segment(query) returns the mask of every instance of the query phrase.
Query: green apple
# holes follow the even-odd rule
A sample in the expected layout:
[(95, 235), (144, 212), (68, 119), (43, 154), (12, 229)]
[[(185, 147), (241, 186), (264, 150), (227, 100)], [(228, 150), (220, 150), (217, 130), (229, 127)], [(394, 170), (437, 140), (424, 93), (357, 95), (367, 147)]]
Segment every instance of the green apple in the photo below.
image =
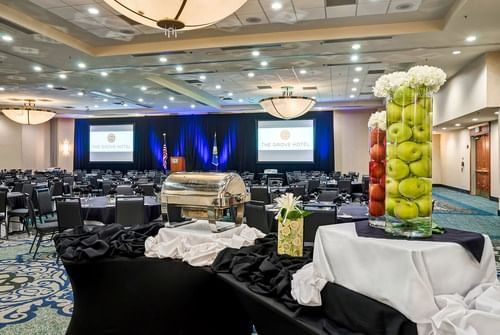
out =
[(428, 158), (427, 157), (411, 163), (409, 165), (411, 173), (416, 176), (421, 177), (425, 177), (430, 178), (432, 174), (432, 161)]
[(422, 217), (430, 216), (432, 211), (432, 200), (431, 196), (427, 195), (425, 195), (415, 200), (416, 205), (417, 204), (419, 211), (419, 216)]
[(416, 93), (414, 89), (407, 86), (400, 86), (394, 93), (393, 98), (393, 102), (401, 106), (405, 106), (414, 102), (415, 101)]
[(386, 178), (386, 182), (385, 189), (388, 195), (394, 197), (400, 197), (400, 194), (398, 188), (399, 187), (399, 183), (398, 181), (394, 179), (389, 177), (390, 178)]
[(432, 192), (432, 179), (430, 178), (419, 178), (421, 181), (425, 186), (425, 190), (424, 194), (431, 194)]
[(404, 201), (402, 198), (396, 197), (386, 197), (385, 204), (385, 208), (387, 213), (390, 215), (394, 216), (394, 210), (395, 206)]
[(397, 145), (395, 144), (387, 143), (386, 146), (386, 160), (391, 160), (389, 159), (397, 158)]
[(422, 158), (427, 158), (431, 159), (432, 157), (432, 147), (431, 143), (427, 142), (423, 143), (418, 143), (420, 151), (422, 152)]
[(420, 104), (416, 103), (418, 104), (412, 104), (408, 105), (403, 108), (403, 114), (402, 119), (404, 123), (409, 125), (410, 126), (419, 125), (425, 122), (428, 122), (428, 116), (427, 114)]
[(418, 101), (418, 103), (428, 115), (432, 113), (432, 99), (426, 97), (424, 98), (420, 98)]
[(387, 162), (386, 171), (388, 176), (396, 180), (400, 180), (408, 176), (409, 172), (409, 168), (407, 164), (401, 160), (396, 158), (397, 159), (392, 159)]
[(414, 142), (408, 141), (402, 143), (397, 146), (397, 154), (398, 158), (404, 161), (410, 162), (415, 161), (421, 158), (422, 156), (422, 152), (420, 149), (420, 145)]
[(413, 127), (413, 139), (418, 142), (429, 142), (431, 139), (431, 130), (429, 124), (425, 123)]
[(395, 205), (394, 212), (394, 213), (397, 218), (404, 220), (409, 220), (417, 217), (419, 212), (418, 207), (414, 202), (404, 200)]
[(389, 102), (386, 106), (386, 117), (389, 124), (390, 124), (401, 121), (402, 115), (402, 107), (392, 102)]
[(420, 179), (415, 177), (410, 177), (400, 181), (398, 189), (401, 195), (408, 198), (414, 199), (419, 197), (425, 194), (427, 187), (426, 183)]
[(412, 137), (412, 132), (411, 128), (403, 123), (399, 122), (391, 125), (388, 129), (386, 134), (388, 139), (389, 139), (389, 142), (398, 143), (404, 142)]

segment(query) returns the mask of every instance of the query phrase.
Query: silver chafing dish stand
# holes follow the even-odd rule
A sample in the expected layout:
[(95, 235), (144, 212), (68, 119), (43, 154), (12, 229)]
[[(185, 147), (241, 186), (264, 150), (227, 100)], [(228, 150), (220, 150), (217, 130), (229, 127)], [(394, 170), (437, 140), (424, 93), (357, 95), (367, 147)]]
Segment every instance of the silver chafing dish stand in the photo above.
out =
[(244, 208), (244, 204), (250, 200), (250, 196), (246, 191), (245, 183), (239, 175), (235, 173), (197, 172), (178, 172), (170, 174), (162, 185), (161, 198), (162, 217), (167, 227), (176, 227), (194, 222), (198, 219), (207, 219), (212, 232), (219, 232), (236, 227), (233, 225), (218, 225), (216, 221), (223, 218), (225, 213), (229, 212), (237, 227), (243, 222)]

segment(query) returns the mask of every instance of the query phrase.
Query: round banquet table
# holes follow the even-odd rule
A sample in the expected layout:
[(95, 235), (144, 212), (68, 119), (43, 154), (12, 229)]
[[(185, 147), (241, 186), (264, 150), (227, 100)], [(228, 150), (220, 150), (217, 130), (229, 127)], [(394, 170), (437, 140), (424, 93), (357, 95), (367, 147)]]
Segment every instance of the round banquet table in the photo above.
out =
[[(81, 200), (83, 219), (103, 222), (105, 224), (110, 224), (115, 222), (115, 212), (116, 204), (114, 201), (110, 202), (108, 198), (104, 196), (99, 197), (83, 198)], [(161, 216), (161, 204), (152, 196), (144, 196), (144, 213), (145, 223), (150, 222)]]

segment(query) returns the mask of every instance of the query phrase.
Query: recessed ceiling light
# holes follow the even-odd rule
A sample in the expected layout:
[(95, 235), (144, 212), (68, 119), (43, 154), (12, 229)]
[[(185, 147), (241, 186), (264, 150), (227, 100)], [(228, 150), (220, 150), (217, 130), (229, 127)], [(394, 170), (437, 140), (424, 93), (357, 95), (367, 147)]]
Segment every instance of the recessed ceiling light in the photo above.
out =
[(230, 92), (228, 94), (229, 97), (233, 96), (233, 94), (234, 93)]
[(499, 111), (495, 111), (497, 112), (494, 112), (494, 114), (499, 115)]
[(355, 97), (355, 96), (356, 95), (352, 94), (349, 96), (351, 99)]
[(33, 70), (36, 72), (41, 72), (43, 70), (41, 66), (37, 65), (35, 65), (34, 67), (33, 65)]
[(455, 125), (456, 127), (460, 127), (462, 125), (460, 123), (456, 123)]
[(86, 68), (86, 64), (82, 62), (81, 62), (77, 64), (78, 68), (83, 69), (84, 69)]
[(109, 93), (112, 92), (112, 89), (108, 88), (105, 88), (105, 92)]
[(359, 50), (361, 47), (361, 45), (356, 43), (357, 44), (353, 44), (352, 47), (353, 50)]
[(356, 68), (355, 66), (355, 71), (357, 72), (361, 72), (363, 68), (361, 66), (357, 66)]
[(260, 51), (257, 50), (253, 50), (252, 52), (252, 56), (256, 57), (260, 56)]
[(104, 97), (103, 102), (108, 102), (108, 100), (109, 99), (105, 98)]
[(108, 76), (108, 72), (104, 71), (100, 72), (100, 75), (103, 77), (107, 77)]
[(467, 37), (466, 37), (465, 41), (468, 42), (473, 42), (477, 40), (477, 37), (475, 35), (471, 35)]
[(250, 72), (247, 74), (249, 78), (253, 78), (255, 75), (255, 73), (251, 72)]
[(144, 101), (143, 98), (139, 98), (138, 100), (139, 102), (143, 102)]
[(90, 7), (87, 9), (88, 13), (89, 13), (93, 15), (97, 15), (99, 14), (99, 10), (97, 8), (93, 7)]
[(170, 96), (169, 99), (170, 101), (174, 101), (176, 99), (172, 96)]
[(168, 107), (169, 106), (165, 105), (164, 104), (163, 109), (168, 109)]
[(440, 129), (445, 130), (447, 129), (447, 127), (443, 127)]
[(312, 99), (316, 100), (316, 96), (312, 96)]
[(354, 62), (359, 60), (359, 55), (355, 54), (353, 55), (351, 55), (350, 60)]
[(461, 54), (461, 51), (459, 50), (455, 50), (451, 53), (454, 55), (457, 55)]
[(191, 104), (190, 107), (192, 109), (193, 109), (197, 106), (195, 104)]
[(124, 107), (128, 107), (128, 104), (126, 103), (123, 104)]
[(7, 34), (3, 35), (1, 36), (3, 37), (1, 37), (3, 41), (8, 42), (12, 42), (14, 40), (13, 37)]
[(54, 87), (53, 84), (47, 84), (46, 87), (49, 88), (53, 88)]
[(78, 92), (77, 94), (78, 96), (82, 96), (85, 94), (82, 92)]
[(271, 8), (274, 10), (279, 10), (283, 8), (283, 6), (281, 2), (276, 1), (272, 3)]
[(353, 92), (357, 91), (357, 89), (358, 88), (354, 87), (351, 89)]
[(218, 84), (214, 87), (218, 90), (221, 89), (221, 85)]
[(62, 79), (66, 79), (67, 77), (67, 75), (65, 74), (59, 74), (59, 78)]
[(94, 108), (99, 108), (99, 105), (94, 105)]
[(358, 78), (354, 78), (353, 81), (355, 83), (359, 83), (360, 79)]
[(264, 67), (268, 66), (268, 62), (266, 61), (261, 61), (260, 65), (263, 67)]
[(160, 57), (159, 60), (161, 63), (166, 63), (168, 61), (167, 57)]
[(177, 72), (182, 72), (183, 71), (183, 67), (181, 65), (177, 65), (179, 66), (175, 66), (177, 67), (175, 68)]
[(202, 80), (206, 80), (206, 76), (204, 75), (200, 75), (199, 79)]
[(478, 121), (478, 118), (472, 118), (472, 121)]
[(244, 100), (242, 99), (238, 99), (239, 104), (240, 103), (243, 103)]
[(142, 85), (140, 89), (143, 91), (146, 91), (147, 89), (147, 87), (143, 86)]
[(0, 91), (5, 91), (5, 88), (4, 87), (0, 87)]
[(302, 69), (298, 72), (303, 75), (306, 74), (307, 74), (307, 70), (303, 69)]

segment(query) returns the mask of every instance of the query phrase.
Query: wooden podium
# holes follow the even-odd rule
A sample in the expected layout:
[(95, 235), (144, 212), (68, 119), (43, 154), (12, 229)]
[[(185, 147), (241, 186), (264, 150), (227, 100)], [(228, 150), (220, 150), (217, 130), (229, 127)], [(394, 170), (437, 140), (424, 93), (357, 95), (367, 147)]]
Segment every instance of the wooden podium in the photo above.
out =
[(170, 157), (170, 171), (173, 172), (185, 171), (186, 170), (185, 165), (185, 158), (180, 156), (176, 157)]

